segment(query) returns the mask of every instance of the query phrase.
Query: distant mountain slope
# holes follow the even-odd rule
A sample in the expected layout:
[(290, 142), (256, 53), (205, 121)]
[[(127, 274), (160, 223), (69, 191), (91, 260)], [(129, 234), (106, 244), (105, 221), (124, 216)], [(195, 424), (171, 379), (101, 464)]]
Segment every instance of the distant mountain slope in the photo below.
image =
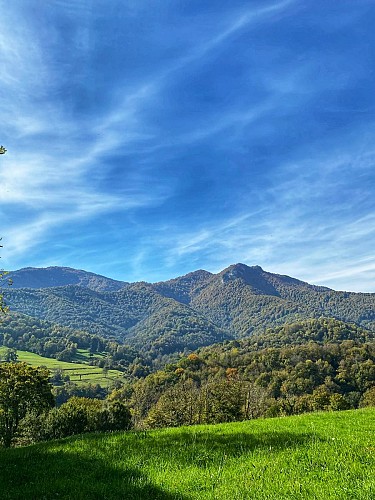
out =
[(267, 328), (287, 323), (292, 323), (298, 320), (325, 316), (355, 323), (364, 327), (375, 329), (375, 294), (368, 294), (344, 292), (337, 292), (328, 288), (315, 286), (290, 277), (266, 272), (259, 266), (250, 267), (243, 264), (236, 264), (229, 267), (212, 277), (191, 299), (190, 306), (238, 338), (247, 336), (255, 332), (261, 332)]
[(214, 322), (229, 330), (235, 337), (242, 337), (264, 329), (269, 326), (295, 321), (300, 318), (316, 317), (322, 314), (316, 310), (306, 307), (306, 300), (299, 300), (300, 295), (309, 295), (324, 293), (329, 289), (314, 286), (287, 276), (283, 276), (265, 272), (261, 267), (257, 266), (250, 267), (243, 264), (236, 264), (229, 267), (212, 277), (198, 292), (191, 296), (190, 306), (197, 310)]
[(151, 284), (143, 283), (133, 283), (116, 292), (97, 292), (84, 287), (71, 285), (64, 287), (37, 289), (26, 289), (6, 290), (6, 299), (12, 310), (75, 329), (82, 329), (105, 337), (114, 336), (145, 351), (153, 351), (159, 354), (163, 354), (181, 351), (185, 349), (195, 349), (203, 345), (209, 345), (232, 337), (200, 314), (184, 304), (158, 294)]
[[(80, 276), (79, 285), (72, 285), (55, 287), (36, 289), (29, 288), (4, 290), (7, 303), (16, 311), (76, 329), (81, 329), (104, 336), (114, 336), (133, 345), (138, 349), (158, 355), (169, 354), (212, 344), (219, 341), (246, 337), (286, 323), (290, 324), (306, 319), (328, 317), (355, 324), (375, 331), (375, 293), (363, 293), (339, 292), (323, 287), (318, 287), (290, 277), (266, 272), (258, 266), (249, 267), (243, 264), (235, 264), (217, 274), (199, 270), (169, 281), (151, 284), (145, 282), (129, 284), (109, 280), (77, 270), (77, 275), (71, 270), (53, 268), (56, 276)], [(102, 291), (98, 285), (103, 286), (123, 286), (115, 291)], [(34, 279), (33, 284), (43, 281)], [(43, 277), (46, 270), (40, 270)], [(38, 272), (33, 270), (37, 278)]]
[(13, 281), (13, 288), (46, 288), (70, 285), (77, 285), (98, 291), (115, 291), (123, 288), (127, 283), (118, 281), (99, 275), (93, 273), (66, 267), (59, 267), (58, 266), (45, 268), (24, 268), (17, 271), (13, 271), (8, 275)]
[(192, 297), (196, 295), (209, 281), (214, 275), (204, 270), (197, 270), (199, 271), (192, 272), (180, 277), (163, 282), (155, 283), (152, 285), (155, 290), (166, 297), (172, 298), (180, 302), (187, 304), (191, 302)]

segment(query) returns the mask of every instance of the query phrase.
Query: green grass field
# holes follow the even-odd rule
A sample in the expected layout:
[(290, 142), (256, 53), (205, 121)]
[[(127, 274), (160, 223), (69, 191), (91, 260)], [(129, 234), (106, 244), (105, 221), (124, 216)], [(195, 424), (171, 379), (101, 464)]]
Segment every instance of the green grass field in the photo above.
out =
[(305, 499), (328, 500), (373, 500), (375, 496), (375, 408), (352, 411), (324, 413), (237, 423), (142, 432), (88, 435), (16, 449), (0, 450), (0, 479), (2, 499), (72, 499), (76, 500), (105, 499), (185, 500), (194, 499), (240, 500), (244, 499), (265, 500), (290, 500)]
[[(44, 366), (50, 370), (60, 369), (64, 370), (64, 374), (69, 375), (71, 381), (78, 384), (99, 384), (103, 387), (106, 387), (112, 384), (114, 380), (122, 377), (122, 372), (115, 370), (110, 370), (104, 375), (102, 368), (101, 368), (82, 363), (74, 363), (61, 361), (51, 358), (47, 358), (28, 351), (17, 351), (18, 360), (33, 366)], [(0, 347), (0, 356), (4, 354), (7, 348), (5, 347)]]

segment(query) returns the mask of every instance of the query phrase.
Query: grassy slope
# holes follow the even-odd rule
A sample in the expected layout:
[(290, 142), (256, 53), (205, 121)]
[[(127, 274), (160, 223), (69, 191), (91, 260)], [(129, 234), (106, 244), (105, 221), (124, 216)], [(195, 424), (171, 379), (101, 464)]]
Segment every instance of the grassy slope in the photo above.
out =
[(369, 500), (375, 498), (375, 447), (373, 439), (375, 428), (375, 408), (345, 412), (312, 414), (294, 417), (258, 420), (247, 422), (145, 432), (90, 435), (16, 449), (0, 450), (0, 479), (2, 499), (104, 499), (200, 499), (237, 500), (242, 499), (271, 500), (317, 499), (322, 500)]
[[(60, 361), (53, 358), (47, 358), (31, 352), (18, 350), (17, 352), (18, 360), (23, 361), (32, 366), (44, 366), (50, 370), (61, 368), (67, 376), (68, 374), (71, 381), (80, 384), (99, 384), (103, 387), (109, 386), (114, 379), (122, 377), (122, 372), (115, 370), (108, 370), (106, 377), (101, 368), (82, 363), (75, 363)], [(4, 354), (7, 348), (3, 347), (0, 347), (0, 355)], [(83, 350), (81, 350), (82, 359), (84, 359)]]

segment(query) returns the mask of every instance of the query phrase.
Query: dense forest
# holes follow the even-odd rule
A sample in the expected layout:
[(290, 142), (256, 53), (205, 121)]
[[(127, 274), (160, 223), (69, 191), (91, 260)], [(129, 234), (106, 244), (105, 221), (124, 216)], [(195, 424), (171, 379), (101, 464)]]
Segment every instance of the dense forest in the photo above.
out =
[[(235, 421), (270, 416), (290, 415), (320, 410), (342, 410), (375, 404), (375, 334), (352, 324), (325, 318), (306, 320), (274, 328), (242, 340), (229, 340), (180, 355), (160, 369), (151, 363), (146, 366), (147, 361), (129, 347), (92, 335), (63, 328), (57, 333), (54, 326), (44, 322), (28, 324), (28, 317), (7, 316), (3, 324), (3, 339), (9, 346), (40, 347), (46, 355), (52, 338), (66, 350), (68, 342), (95, 350), (99, 348), (108, 352), (108, 358), (116, 359), (116, 352), (121, 353), (119, 362), (128, 380), (109, 391), (97, 386), (59, 382), (53, 391), (58, 406), (51, 412), (28, 416), (20, 427), (19, 442), (30, 442), (95, 430), (126, 427), (149, 428)], [(28, 334), (17, 337), (16, 333), (22, 319)], [(92, 403), (93, 399), (103, 402)]]
[(289, 415), (308, 411), (353, 408), (369, 403), (375, 395), (375, 344), (374, 335), (353, 325), (323, 318), (284, 326), (252, 338), (240, 341), (232, 341), (204, 348), (181, 358), (177, 363), (173, 363), (128, 387), (113, 392), (112, 397), (126, 393), (133, 411), (136, 424), (150, 427), (239, 420), (264, 416)]
[[(30, 351), (46, 357), (55, 358), (61, 361), (77, 361), (77, 349), (85, 349), (90, 351), (90, 364), (123, 371), (128, 370), (131, 365), (141, 360), (145, 361), (139, 352), (129, 345), (121, 344), (113, 338), (103, 337), (80, 330), (76, 330), (18, 313), (11, 312), (1, 318), (0, 335), (0, 345), (13, 349)], [(97, 356), (97, 354), (105, 354), (105, 356)]]
[(136, 283), (116, 292), (101, 293), (79, 286), (69, 286), (39, 290), (27, 289), (7, 291), (6, 298), (12, 310), (78, 330), (84, 330), (95, 335), (114, 338), (150, 353), (153, 357), (178, 352), (186, 348), (192, 350), (204, 345), (208, 345), (231, 337), (205, 317), (186, 305), (160, 295), (154, 291), (151, 285), (144, 283)]
[(251, 267), (236, 263), (216, 275), (200, 270), (172, 280), (153, 284), (142, 282), (136, 283), (106, 282), (104, 277), (86, 276), (83, 271), (72, 272), (62, 271), (62, 286), (51, 286), (60, 284), (58, 269), (29, 271), (26, 277), (18, 273), (18, 287), (40, 283), (44, 284), (44, 288), (17, 288), (6, 290), (6, 301), (12, 310), (76, 330), (85, 331), (92, 335), (113, 339), (131, 346), (153, 360), (158, 359), (161, 365), (169, 357), (227, 340), (242, 339), (282, 325), (312, 318), (328, 317), (355, 324), (370, 330), (375, 330), (375, 294), (340, 292), (308, 284), (290, 277), (269, 273), (258, 266)]

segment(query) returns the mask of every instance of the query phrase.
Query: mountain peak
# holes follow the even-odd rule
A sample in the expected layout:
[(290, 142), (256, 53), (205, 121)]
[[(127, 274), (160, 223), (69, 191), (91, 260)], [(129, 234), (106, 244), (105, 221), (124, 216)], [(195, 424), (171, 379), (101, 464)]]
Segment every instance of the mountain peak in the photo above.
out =
[[(216, 274), (200, 270), (165, 282), (153, 283), (142, 282), (127, 284), (75, 269), (54, 267), (41, 269), (27, 268), (11, 273), (15, 285), (4, 291), (5, 299), (11, 310), (30, 315), (72, 328), (89, 331), (94, 334), (115, 336), (135, 346), (140, 346), (163, 355), (195, 348), (225, 339), (244, 337), (284, 323), (293, 323), (297, 320), (327, 316), (354, 323), (371, 329), (375, 328), (374, 308), (375, 294), (360, 294), (337, 292), (315, 286), (288, 276), (275, 274), (265, 271), (258, 265), (253, 266), (237, 263)], [(44, 288), (31, 291), (24, 288)]]
[(269, 281), (267, 278), (267, 274), (260, 266), (256, 265), (251, 267), (241, 263), (238, 263), (230, 266), (221, 273), (221, 279), (223, 284), (227, 283), (234, 280), (239, 280), (250, 287), (254, 293), (258, 294), (267, 295), (278, 296), (279, 294), (275, 287)]
[(15, 271), (10, 271), (9, 276), (13, 282), (12, 288), (33, 288), (35, 289), (74, 285), (82, 286), (97, 291), (115, 291), (123, 288), (126, 284), (125, 282), (117, 281), (94, 273), (67, 267), (52, 266), (44, 268), (38, 268), (28, 267)]
[(241, 263), (237, 263), (230, 266), (229, 267), (237, 270), (241, 272), (246, 272), (246, 270), (252, 270), (255, 272), (264, 272), (264, 271), (261, 266), (257, 265), (249, 266), (245, 264)]

